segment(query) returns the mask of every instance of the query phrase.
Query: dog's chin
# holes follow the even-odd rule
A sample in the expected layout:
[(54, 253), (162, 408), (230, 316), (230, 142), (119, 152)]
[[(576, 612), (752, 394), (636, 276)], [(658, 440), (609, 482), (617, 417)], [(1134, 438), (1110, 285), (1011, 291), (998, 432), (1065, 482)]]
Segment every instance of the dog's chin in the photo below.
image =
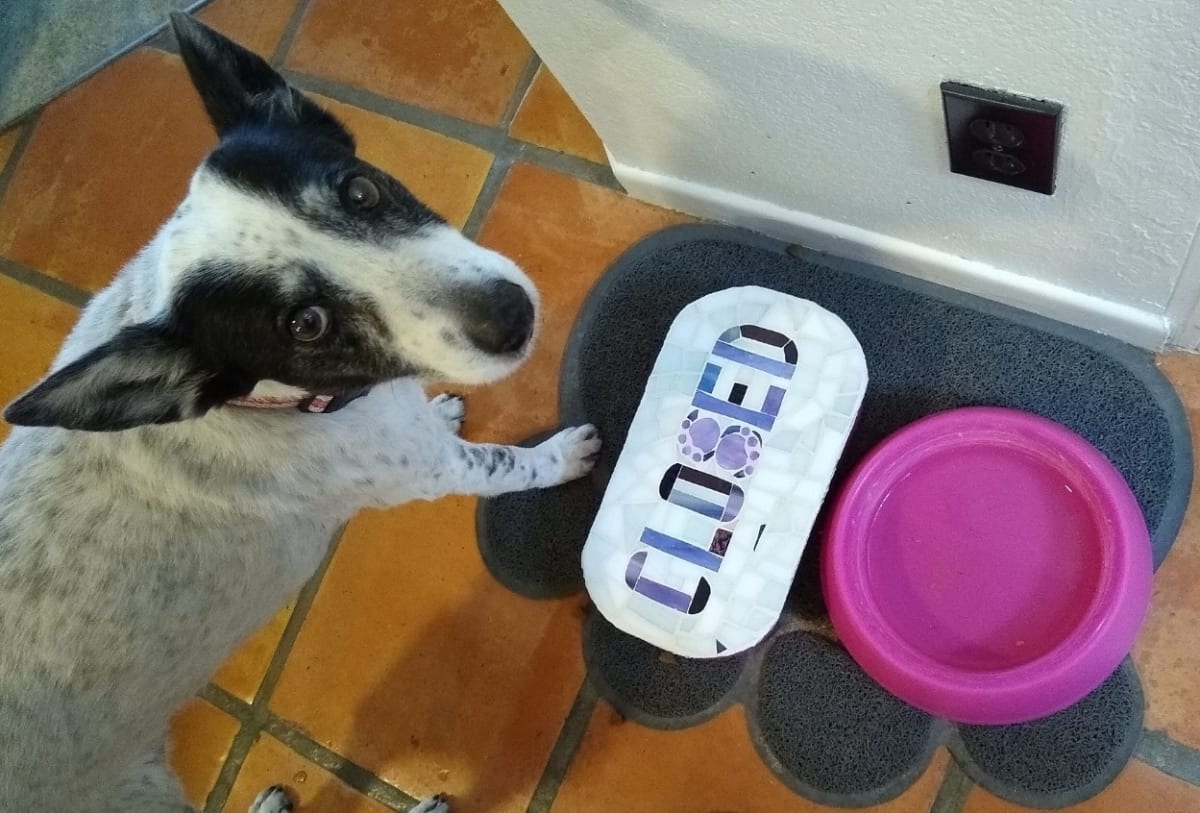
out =
[(423, 378), (447, 385), (476, 386), (495, 383), (506, 378), (517, 370), (530, 357), (526, 350), (521, 353), (504, 356), (480, 356), (476, 359), (447, 363), (431, 368)]
[(518, 370), (529, 358), (532, 348), (531, 344), (517, 353), (504, 355), (480, 355), (468, 361), (449, 365), (444, 365), (442, 369), (437, 369), (431, 377), (442, 382), (466, 386), (474, 386), (491, 384), (508, 377)]

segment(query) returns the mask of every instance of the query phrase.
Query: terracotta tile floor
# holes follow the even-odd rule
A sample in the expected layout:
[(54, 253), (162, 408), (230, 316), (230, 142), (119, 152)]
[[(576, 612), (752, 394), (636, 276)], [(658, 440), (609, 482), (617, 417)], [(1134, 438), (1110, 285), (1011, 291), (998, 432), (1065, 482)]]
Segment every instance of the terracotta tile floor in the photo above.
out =
[[(657, 813), (824, 811), (792, 794), (764, 767), (747, 739), (740, 708), (684, 732), (658, 732), (622, 722), (586, 690), (579, 648), (580, 599), (536, 603), (510, 594), (487, 576), (474, 544), (472, 499), (454, 498), (361, 516), (349, 525), (324, 574), (225, 665), (204, 695), (178, 714), (173, 759), (193, 802), (206, 811), (242, 811), (261, 786), (283, 782), (300, 798), (304, 813), (367, 813), (406, 809), (414, 798), (440, 789), (453, 793), (460, 813), (614, 811)], [(587, 291), (608, 264), (639, 237), (687, 218), (633, 201), (606, 184), (602, 143), (493, 0), (218, 0), (202, 11), (204, 19), (296, 72), (320, 80), (325, 102), (356, 131), (363, 154), (395, 174), (448, 219), (522, 264), (543, 291), (547, 315), (536, 357), (508, 382), (470, 392), (467, 436), (512, 442), (555, 424), (556, 377), (566, 336)], [(183, 194), (191, 169), (214, 141), (177, 56), (166, 47), (137, 49), (48, 105), (32, 121), (0, 134), (0, 401), (7, 402), (43, 372), (76, 316), (77, 291), (96, 291), (152, 234)], [(1200, 789), (1168, 773), (1200, 778), (1200, 649), (1191, 640), (1200, 623), (1200, 501), (1157, 578), (1152, 615), (1135, 653), (1147, 693), (1147, 724), (1154, 742), (1104, 794), (1072, 810), (1078, 813), (1198, 813)], [(938, 797), (948, 761), (943, 752), (911, 789), (876, 813), (927, 813), (934, 804), (938, 813), (1011, 813), (1019, 809), (978, 789)], [(1200, 357), (1168, 356), (1160, 359), (1200, 431)], [(481, 129), (491, 135), (470, 145), (451, 136)], [(707, 770), (713, 753), (720, 752), (722, 772)]]
[[(590, 813), (594, 811), (676, 811), (692, 813), (715, 811), (812, 813), (830, 809), (796, 796), (775, 778), (752, 748), (740, 744), (746, 740), (746, 716), (739, 705), (684, 733), (653, 730), (624, 720), (603, 702), (598, 703), (552, 808), (555, 813)], [(926, 813), (937, 794), (950, 756), (939, 750), (923, 776), (901, 796), (884, 805), (862, 808), (867, 813)], [(712, 765), (714, 752), (720, 753), (720, 770), (697, 772), (697, 766)]]
[(0, 169), (5, 166), (16, 144), (21, 131), (15, 127), (0, 133)]
[(555, 150), (579, 156), (595, 162), (607, 161), (602, 142), (573, 103), (563, 87), (545, 66), (541, 66), (510, 128), (510, 132), (514, 137)]

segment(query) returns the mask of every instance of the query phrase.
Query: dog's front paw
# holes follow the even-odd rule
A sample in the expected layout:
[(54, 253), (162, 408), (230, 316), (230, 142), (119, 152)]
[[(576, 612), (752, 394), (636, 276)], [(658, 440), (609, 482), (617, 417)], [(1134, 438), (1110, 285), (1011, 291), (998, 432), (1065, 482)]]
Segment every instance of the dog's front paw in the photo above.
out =
[(462, 396), (451, 393), (443, 393), (433, 398), (430, 403), (436, 413), (445, 423), (453, 434), (458, 434), (465, 419), (465, 402)]
[(249, 813), (291, 813), (295, 808), (285, 789), (281, 786), (273, 786), (263, 791), (254, 801), (249, 809)]
[(449, 813), (450, 808), (447, 797), (443, 794), (439, 794), (419, 802), (409, 810), (409, 813)]
[(592, 470), (601, 447), (601, 441), (597, 429), (591, 425), (583, 425), (561, 431), (544, 442), (542, 446), (551, 456), (552, 461), (558, 468), (558, 476), (553, 484), (565, 483), (584, 476)]

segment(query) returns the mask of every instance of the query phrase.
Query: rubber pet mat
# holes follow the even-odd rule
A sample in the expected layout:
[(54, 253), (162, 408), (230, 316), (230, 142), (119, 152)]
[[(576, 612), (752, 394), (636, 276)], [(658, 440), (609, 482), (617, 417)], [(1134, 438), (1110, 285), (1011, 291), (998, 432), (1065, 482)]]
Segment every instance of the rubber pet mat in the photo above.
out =
[[(498, 581), (530, 597), (566, 596), (583, 591), (580, 552), (668, 327), (682, 307), (706, 294), (732, 286), (759, 285), (809, 299), (839, 315), (856, 334), (866, 354), (872, 380), (832, 488), (873, 446), (904, 425), (933, 412), (968, 405), (1004, 406), (1030, 411), (1065, 424), (1105, 452), (1131, 484), (1152, 532), (1156, 567), (1167, 554), (1181, 523), (1192, 476), (1191, 443), (1185, 414), (1173, 389), (1144, 352), (1088, 332), (870, 266), (845, 261), (722, 226), (684, 226), (660, 233), (635, 246), (614, 265), (593, 289), (571, 336), (561, 377), (560, 411), (564, 425), (593, 422), (606, 440), (594, 477), (551, 490), (510, 495), (481, 502), (477, 528), (483, 557)], [(900, 794), (922, 774), (935, 749), (944, 743), (970, 778), (999, 796), (1027, 806), (1061, 807), (1092, 796), (1109, 784), (1130, 758), (1142, 732), (1143, 696), (1136, 671), (1128, 659), (1100, 688), (1071, 708), (1038, 722), (998, 727), (955, 725), (918, 711), (887, 693), (861, 671), (831, 634), (819, 590), (820, 538), (811, 538), (779, 625), (753, 649), (728, 659), (692, 660), (670, 656), (619, 631), (592, 609), (585, 622), (584, 651), (591, 681), (620, 714), (649, 726), (680, 729), (711, 718), (735, 702), (746, 708), (751, 739), (767, 765), (795, 792), (826, 805), (853, 807), (883, 802)]]
[(209, 0), (1, 0), (0, 5), (0, 131), (36, 109), (164, 26), (170, 11), (195, 9)]

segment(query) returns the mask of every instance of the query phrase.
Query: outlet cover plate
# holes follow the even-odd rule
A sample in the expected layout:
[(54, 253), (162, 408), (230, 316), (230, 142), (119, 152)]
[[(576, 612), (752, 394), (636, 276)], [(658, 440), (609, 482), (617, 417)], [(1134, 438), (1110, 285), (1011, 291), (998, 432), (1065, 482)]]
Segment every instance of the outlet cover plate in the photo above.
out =
[(949, 81), (941, 84), (951, 171), (1048, 195), (1054, 194), (1061, 119), (1063, 108), (1060, 104)]

